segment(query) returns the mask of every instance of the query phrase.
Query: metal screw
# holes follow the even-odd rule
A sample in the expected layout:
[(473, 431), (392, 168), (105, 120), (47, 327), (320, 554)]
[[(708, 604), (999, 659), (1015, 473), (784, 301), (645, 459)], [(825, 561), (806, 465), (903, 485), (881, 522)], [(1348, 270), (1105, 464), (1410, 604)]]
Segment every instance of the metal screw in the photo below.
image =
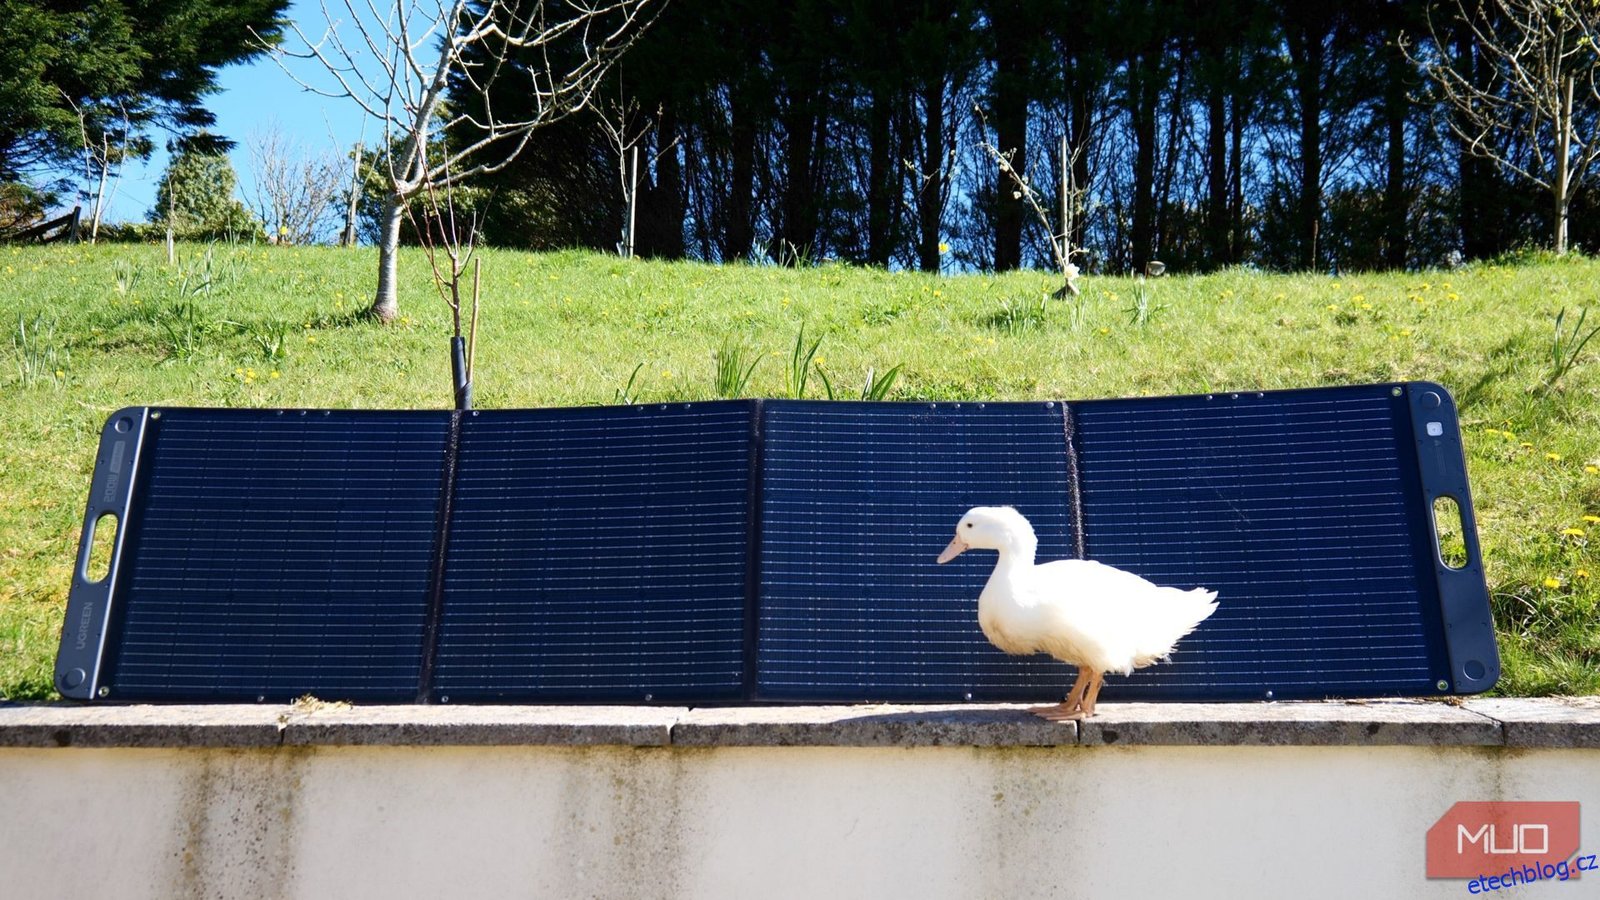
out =
[(260, 703), (265, 702), (266, 698), (264, 695), (257, 695), (256, 702)]
[(649, 693), (645, 693), (644, 698), (645, 702), (653, 702), (653, 694)]
[(973, 700), (973, 695), (970, 691), (963, 694), (964, 700), (969, 701)]
[(450, 701), (450, 697), (447, 695), (441, 695), (439, 698), (440, 703), (444, 704), (448, 704)]
[(97, 690), (97, 695), (102, 698), (108, 697), (110, 694), (110, 688), (107, 686), (102, 686)]
[(1439, 691), (1449, 691), (1449, 683), (1445, 680), (1440, 679), (1437, 683), (1436, 686)]
[(1274, 700), (1274, 693), (1271, 689), (1265, 692), (1265, 699), (1269, 701)]
[(1392, 396), (1396, 397), (1400, 397), (1402, 394), (1402, 389), (1399, 387), (1394, 387), (1391, 391)]
[(158, 419), (162, 416), (160, 411), (153, 411), (149, 414), (151, 419)]

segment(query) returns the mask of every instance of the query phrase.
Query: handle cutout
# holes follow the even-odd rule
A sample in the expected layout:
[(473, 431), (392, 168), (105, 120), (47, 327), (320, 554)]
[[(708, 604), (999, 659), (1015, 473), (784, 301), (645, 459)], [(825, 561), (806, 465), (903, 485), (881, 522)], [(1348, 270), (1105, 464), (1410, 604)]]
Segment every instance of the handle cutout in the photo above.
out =
[(90, 551), (84, 576), (90, 584), (99, 584), (108, 576), (119, 523), (116, 515), (108, 512), (97, 518), (92, 525), (89, 537)]
[(1448, 568), (1457, 570), (1465, 568), (1468, 563), (1468, 556), (1464, 539), (1465, 527), (1461, 509), (1456, 500), (1448, 496), (1440, 496), (1435, 499), (1433, 506), (1434, 529), (1439, 559)]

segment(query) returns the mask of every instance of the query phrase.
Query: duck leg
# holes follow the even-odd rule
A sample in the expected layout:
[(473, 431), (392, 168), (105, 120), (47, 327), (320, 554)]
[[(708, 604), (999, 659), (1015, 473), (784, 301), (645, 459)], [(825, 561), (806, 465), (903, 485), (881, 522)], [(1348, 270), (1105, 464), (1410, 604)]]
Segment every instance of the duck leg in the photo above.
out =
[(1087, 718), (1093, 716), (1097, 697), (1104, 682), (1104, 673), (1095, 673), (1094, 677), (1087, 690), (1082, 702), (1081, 718)]
[(1028, 710), (1036, 715), (1051, 721), (1063, 721), (1082, 717), (1080, 706), (1091, 675), (1085, 667), (1079, 667), (1077, 677), (1066, 699), (1060, 704), (1053, 706), (1038, 707)]

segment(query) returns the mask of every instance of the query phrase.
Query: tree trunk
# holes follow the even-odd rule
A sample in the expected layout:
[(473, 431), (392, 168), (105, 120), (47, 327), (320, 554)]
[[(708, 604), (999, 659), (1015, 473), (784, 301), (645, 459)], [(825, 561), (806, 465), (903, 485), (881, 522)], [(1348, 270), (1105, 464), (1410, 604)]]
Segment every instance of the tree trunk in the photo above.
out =
[(796, 96), (792, 96), (789, 109), (784, 117), (785, 137), (784, 165), (785, 181), (781, 204), (779, 259), (789, 264), (795, 264), (812, 254), (816, 244), (817, 214), (813, 185), (813, 172), (818, 124), (809, 90), (804, 89)]
[[(1085, 196), (1089, 188), (1090, 173), (1089, 144), (1091, 137), (1090, 128), (1095, 87), (1086, 83), (1087, 79), (1080, 72), (1069, 91), (1068, 102), (1070, 118), (1069, 128), (1072, 152), (1072, 184), (1079, 197)], [(1082, 209), (1074, 210), (1070, 239), (1072, 247), (1080, 250), (1086, 247), (1087, 225), (1087, 216)]]
[(673, 143), (678, 136), (678, 125), (675, 107), (664, 104), (656, 131), (658, 149), (657, 154), (655, 186), (651, 195), (650, 214), (657, 227), (650, 229), (650, 244), (647, 255), (680, 260), (685, 256), (684, 230), (685, 204), (678, 146)]
[(1207, 96), (1207, 135), (1206, 154), (1207, 174), (1206, 249), (1207, 261), (1210, 267), (1219, 267), (1229, 262), (1229, 238), (1230, 234), (1226, 104), (1227, 94), (1219, 78), (1210, 85)]
[(891, 251), (894, 204), (897, 194), (893, 189), (893, 176), (896, 169), (893, 158), (891, 119), (892, 107), (888, 91), (876, 84), (871, 91), (869, 117), (868, 224), (867, 262), (872, 265), (888, 267)]
[(1155, 201), (1156, 129), (1156, 110), (1154, 101), (1159, 97), (1159, 85), (1156, 78), (1155, 54), (1142, 54), (1135, 60), (1130, 62), (1128, 76), (1130, 82), (1128, 95), (1130, 122), (1135, 144), (1133, 206), (1130, 239), (1131, 261), (1134, 273), (1140, 272), (1153, 255)]
[(939, 243), (942, 215), (943, 183), (946, 149), (944, 145), (944, 80), (940, 78), (927, 80), (922, 87), (924, 110), (924, 136), (918, 206), (919, 224), (919, 266), (923, 272), (938, 272), (941, 268), (941, 257)]
[(405, 204), (398, 195), (390, 194), (385, 199), (379, 247), (379, 274), (375, 298), (367, 313), (382, 323), (387, 324), (396, 318), (398, 309), (397, 300), (397, 257), (402, 223), (405, 213)]
[(1237, 93), (1232, 100), (1230, 127), (1231, 139), (1229, 165), (1229, 239), (1227, 260), (1230, 265), (1238, 264), (1243, 261), (1245, 243), (1244, 210), (1242, 183), (1243, 162), (1242, 155), (1245, 112), (1241, 108)]
[(1322, 168), (1322, 116), (1323, 104), (1322, 77), (1324, 66), (1323, 30), (1310, 24), (1298, 24), (1289, 29), (1289, 48), (1295, 71), (1294, 77), (1300, 116), (1300, 136), (1301, 180), (1298, 210), (1299, 264), (1302, 269), (1315, 270), (1319, 264), (1318, 240), (1322, 198), (1321, 186)]
[(1568, 74), (1564, 80), (1563, 90), (1564, 94), (1559, 107), (1558, 138), (1557, 144), (1556, 175), (1553, 186), (1555, 205), (1554, 242), (1556, 254), (1566, 254), (1568, 244), (1568, 217), (1571, 192), (1570, 177), (1570, 153), (1573, 136), (1574, 100), (1574, 77)]
[(735, 101), (732, 108), (732, 148), (731, 181), (727, 206), (727, 224), (721, 247), (721, 262), (729, 262), (748, 257), (754, 238), (752, 214), (755, 156), (755, 127), (752, 121), (753, 113), (748, 103)]
[[(1007, 12), (993, 20), (995, 47), (995, 69), (992, 112), (998, 147), (1001, 153), (1012, 152), (1010, 164), (1019, 174), (1026, 176), (1028, 169), (1027, 145), (1028, 67), (1026, 44), (1028, 23)], [(994, 248), (994, 267), (996, 271), (1016, 270), (1021, 264), (1022, 202), (1012, 196), (1016, 190), (1011, 177), (997, 167), (995, 171)]]
[(1406, 267), (1409, 246), (1407, 227), (1408, 200), (1406, 184), (1406, 119), (1410, 106), (1404, 78), (1407, 62), (1397, 42), (1390, 50), (1389, 71), (1384, 109), (1387, 128), (1387, 167), (1383, 204), (1384, 235), (1383, 256), (1385, 266), (1394, 270)]

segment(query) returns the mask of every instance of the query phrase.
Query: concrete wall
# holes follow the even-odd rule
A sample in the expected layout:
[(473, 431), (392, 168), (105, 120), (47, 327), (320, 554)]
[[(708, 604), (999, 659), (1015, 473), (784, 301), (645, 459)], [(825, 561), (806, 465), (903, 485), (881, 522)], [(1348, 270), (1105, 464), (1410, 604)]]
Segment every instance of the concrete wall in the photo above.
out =
[[(1498, 722), (1494, 740), (1413, 742), (1379, 715), (1386, 743), (1295, 741), (1281, 724), (1233, 720), (1247, 740), (1178, 743), (1161, 713), (1198, 707), (1167, 707), (1123, 723), (1114, 744), (1084, 744), (1082, 733), (1041, 747), (1013, 735), (1035, 727), (1014, 710), (974, 715), (834, 713), (823, 722), (794, 711), (713, 712), (698, 743), (692, 730), (593, 742), (581, 727), (514, 746), (503, 731), (483, 741), (458, 728), (453, 739), (414, 726), (405, 739), (395, 721), (328, 724), (330, 743), (285, 739), (272, 746), (223, 746), (194, 732), (164, 741), (94, 732), (95, 723), (27, 725), (25, 716), (0, 708), (0, 897), (281, 897), (314, 898), (487, 897), (1460, 897), (1466, 882), (1424, 879), (1425, 830), (1457, 800), (1580, 800), (1587, 853), (1600, 848), (1600, 706), (1561, 723), (1564, 741), (1509, 740)], [(1535, 884), (1519, 894), (1583, 895), (1593, 886)]]

